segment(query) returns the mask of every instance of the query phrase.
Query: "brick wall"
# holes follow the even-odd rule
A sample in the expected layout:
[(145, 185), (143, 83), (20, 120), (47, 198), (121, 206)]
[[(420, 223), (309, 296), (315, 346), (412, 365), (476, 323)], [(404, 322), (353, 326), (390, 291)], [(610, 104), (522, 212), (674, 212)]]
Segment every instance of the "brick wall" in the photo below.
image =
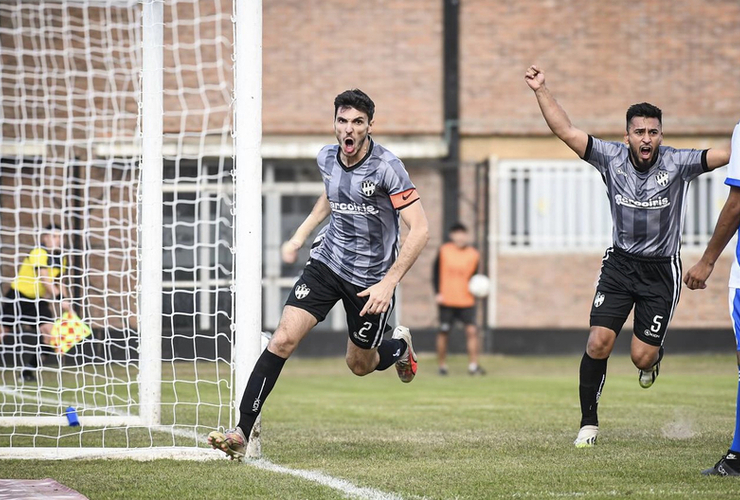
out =
[[(461, 220), (472, 225), (475, 193), (474, 164), (493, 155), (505, 158), (571, 158), (571, 153), (551, 139), (522, 73), (533, 62), (545, 69), (549, 84), (578, 127), (598, 135), (619, 136), (626, 105), (647, 99), (664, 108), (667, 143), (703, 147), (722, 143), (740, 115), (740, 30), (740, 4), (733, 0), (660, 0), (640, 6), (623, 1), (523, 0), (516, 2), (469, 0), (461, 2), (461, 128), (463, 133), (460, 208)], [(263, 50), (263, 133), (304, 136), (328, 133), (334, 95), (348, 87), (361, 87), (375, 99), (378, 111), (376, 134), (442, 134), (442, 2), (435, 0), (380, 0), (373, 2), (326, 0), (276, 0), (264, 3)], [(13, 68), (21, 63), (8, 53), (19, 37), (2, 37), (4, 74), (0, 75), (4, 97), (10, 91), (19, 105), (10, 110), (4, 100), (3, 140), (29, 138), (80, 139), (83, 146), (56, 152), (60, 158), (89, 157), (95, 141), (107, 141), (116, 126), (124, 139), (130, 142), (136, 125), (137, 60), (128, 53), (112, 53), (112, 61), (129, 73), (122, 87), (100, 80), (74, 79), (74, 100), (68, 102), (64, 70), (40, 87), (32, 70), (19, 81)], [(175, 135), (183, 131), (223, 135), (231, 128), (231, 1), (219, 0), (212, 2), (183, 1), (165, 6), (165, 132)], [(506, 326), (581, 327), (585, 324), (600, 256), (510, 256), (500, 259), (499, 323)], [(415, 164), (409, 170), (421, 193), (431, 224), (432, 238), (427, 249), (402, 284), (404, 322), (416, 327), (431, 327), (437, 322), (431, 285), (431, 264), (441, 239), (442, 182), (438, 170)], [(711, 290), (686, 294), (673, 322), (678, 326), (715, 326), (725, 324), (724, 285), (727, 270), (718, 268)], [(42, 34), (28, 15), (36, 6), (28, 4), (21, 45), (28, 53), (22, 61), (29, 69), (43, 65), (62, 68), (59, 49), (34, 59), (33, 33)], [(64, 119), (73, 107), (96, 109), (92, 129), (76, 121), (67, 129)], [(73, 57), (77, 70), (95, 69), (104, 73), (111, 60)], [(37, 94), (16, 94), (19, 83), (36, 90), (56, 88), (44, 105)], [(50, 29), (45, 31), (46, 42), (65, 48)], [(9, 27), (8, 11), (0, 9), (0, 27)], [(124, 35), (120, 25), (111, 25), (112, 40)], [(670, 133), (694, 136), (669, 142)], [(188, 91), (204, 85), (202, 94)], [(3, 176), (6, 188), (13, 184)]]
[(60, 3), (41, 4), (34, 2), (0, 4), (0, 57), (3, 68), (0, 74), (0, 116), (0, 142), (22, 144), (43, 143), (49, 156), (64, 162), (74, 157), (83, 158), (92, 156), (93, 145), (108, 144), (112, 146), (131, 143), (135, 134), (138, 111), (137, 105), (140, 56), (139, 31), (130, 28), (141, 23), (137, 12), (126, 7), (112, 6), (108, 9), (72, 7), (66, 8)]
[(481, 0), (461, 1), (461, 24), (462, 132), (468, 135), (549, 133), (522, 77), (528, 65), (537, 64), (544, 70), (550, 87), (578, 126), (595, 134), (609, 133), (624, 126), (624, 111), (631, 102), (651, 101), (665, 110), (668, 127), (684, 134), (725, 133), (740, 118), (740, 87), (734, 83), (740, 80), (740, 29), (740, 4), (734, 0), (660, 0), (637, 4), (621, 0), (608, 2), (573, 0), (523, 0), (512, 2)]
[(233, 86), (233, 72), (232, 65), (233, 41), (232, 0), (179, 0), (175, 2), (165, 2), (164, 15), (164, 129), (166, 133), (178, 134), (182, 131), (215, 134), (227, 132), (231, 129), (232, 114), (231, 105)]
[(334, 97), (345, 89), (359, 87), (374, 99), (377, 109), (376, 132), (384, 134), (442, 133), (442, 3), (437, 1), (415, 0), (340, 1), (336, 0), (282, 0), (264, 2), (264, 43), (263, 48), (264, 78), (264, 104), (263, 125), (265, 133), (275, 134), (284, 133), (310, 134), (323, 133), (330, 129)]
[[(557, 255), (501, 256), (498, 262), (498, 306), (497, 323), (499, 327), (516, 328), (588, 328), (589, 314), (601, 263), (601, 255), (595, 254), (577, 255)], [(731, 260), (731, 256), (725, 255), (718, 263), (706, 289), (701, 291), (692, 291), (685, 288), (671, 324), (679, 328), (726, 328), (729, 324), (727, 298), (727, 282)], [(695, 251), (682, 256), (685, 271), (701, 257)], [(631, 331), (632, 319), (625, 324), (625, 331)]]
[[(740, 112), (740, 88), (732, 83), (740, 80), (740, 31), (735, 29), (740, 18), (740, 4), (732, 0), (658, 0), (639, 8), (628, 8), (628, 2), (590, 2), (579, 0), (524, 0), (517, 2), (469, 0), (461, 3), (461, 128), (465, 135), (548, 133), (521, 75), (530, 63), (540, 64), (546, 72), (549, 83), (576, 123), (593, 133), (602, 134), (622, 127), (624, 109), (630, 103), (648, 99), (666, 110), (667, 122), (676, 132), (691, 134), (721, 133), (734, 124)], [(377, 133), (388, 134), (442, 133), (442, 2), (434, 0), (380, 0), (373, 2), (326, 0), (277, 0), (264, 3), (263, 50), (264, 76), (264, 132), (268, 134), (314, 134), (326, 131), (333, 97), (342, 90), (356, 86), (365, 89), (378, 103)], [(165, 129), (170, 132), (189, 130), (221, 131), (229, 128), (232, 27), (230, 1), (199, 2), (182, 0), (176, 4), (168, 4), (165, 13)], [(19, 42), (27, 47), (26, 64), (61, 69), (55, 73), (59, 90), (68, 85), (59, 49), (75, 50), (76, 41), (69, 47), (56, 39), (54, 29), (63, 17), (60, 9), (45, 6), (43, 22), (33, 20), (35, 7), (27, 7), (21, 23), (14, 26), (9, 10), (0, 10), (0, 23), (7, 28), (20, 27), (23, 37), (3, 36), (3, 47), (9, 49)], [(84, 92), (91, 89), (116, 93), (135, 88), (106, 86), (104, 79), (75, 79), (72, 84), (81, 90), (74, 106), (108, 106), (106, 94), (91, 100)], [(117, 62), (137, 63), (133, 54), (103, 51), (101, 58), (74, 57), (74, 70), (84, 72), (89, 66), (104, 71)], [(114, 8), (110, 37), (128, 36), (125, 23), (138, 20)], [(4, 92), (16, 84), (12, 69), (18, 62), (4, 49)], [(44, 27), (46, 52), (34, 59), (34, 29), (40, 34)], [(91, 25), (73, 22), (81, 13), (78, 7), (66, 13), (76, 31)], [(129, 114), (137, 111), (130, 101), (121, 101), (115, 105)], [(5, 138), (20, 134), (5, 122), (2, 127)], [(100, 22), (101, 10), (91, 8), (87, 19)], [(59, 91), (57, 106), (67, 106), (66, 92)], [(205, 91), (200, 94), (186, 91), (204, 85)], [(136, 49), (137, 39), (128, 44)]]

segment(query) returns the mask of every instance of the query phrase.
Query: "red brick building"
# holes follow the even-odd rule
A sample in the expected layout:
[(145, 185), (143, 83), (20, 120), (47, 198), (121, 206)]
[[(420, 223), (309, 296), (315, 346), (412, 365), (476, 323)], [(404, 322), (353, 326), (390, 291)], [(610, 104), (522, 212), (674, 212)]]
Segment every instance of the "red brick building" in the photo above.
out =
[[(443, 41), (450, 22), (442, 0), (380, 0), (372, 2), (325, 0), (273, 0), (263, 2), (263, 155), (265, 159), (266, 218), (292, 203), (290, 215), (266, 222), (266, 280), (275, 290), (267, 294), (266, 327), (273, 327), (281, 296), (295, 269), (283, 269), (276, 260), (277, 245), (307, 211), (318, 179), (312, 160), (321, 144), (331, 142), (333, 96), (347, 88), (360, 87), (376, 101), (375, 137), (403, 158), (421, 194), (433, 230), (430, 245), (401, 285), (401, 315), (404, 323), (416, 328), (434, 329), (436, 316), (430, 279), (435, 250), (443, 241), (445, 209), (450, 131), (459, 128), (459, 192), (456, 196), (460, 219), (471, 226), (476, 220), (488, 231), (485, 245), (496, 287), (490, 303), (490, 327), (586, 329), (588, 310), (604, 244), (600, 236), (576, 248), (567, 243), (535, 244), (528, 224), (579, 224), (578, 214), (595, 208), (573, 202), (564, 214), (555, 214), (548, 196), (529, 193), (527, 203), (505, 198), (517, 189), (516, 175), (530, 176), (534, 164), (550, 170), (561, 159), (576, 162), (574, 155), (550, 134), (522, 74), (531, 63), (543, 68), (549, 85), (577, 127), (600, 137), (621, 139), (625, 109), (634, 102), (650, 101), (663, 109), (666, 144), (700, 148), (727, 144), (734, 125), (740, 117), (740, 6), (735, 0), (659, 0), (637, 7), (626, 2), (591, 2), (584, 0), (465, 0), (449, 4), (458, 5), (459, 79), (455, 100), (459, 105), (459, 120), (444, 120), (451, 89), (444, 84), (450, 56)], [(168, 159), (191, 154), (184, 131), (207, 135), (193, 161), (212, 164), (230, 152), (232, 2), (182, 2), (167, 7), (165, 37), (165, 149)], [(722, 328), (727, 324), (725, 295), (728, 261), (722, 260), (706, 292), (685, 293), (674, 320), (675, 327)], [(691, 265), (711, 229), (698, 221), (684, 250), (684, 265)], [(711, 194), (693, 220), (712, 218), (721, 204), (721, 172), (716, 172)], [(484, 211), (478, 166), (486, 161), (492, 170), (488, 215)], [(510, 212), (523, 211), (530, 219), (522, 233), (504, 232)], [(6, 80), (13, 65), (22, 64), (8, 50), (19, 37), (3, 37)], [(127, 88), (127, 98), (118, 104), (135, 121), (135, 89)], [(5, 122), (2, 140), (6, 154), (20, 132)], [(90, 94), (100, 90), (94, 81), (73, 83)], [(0, 9), (0, 26), (14, 27), (10, 14)], [(76, 152), (79, 159), (104, 153), (90, 147)], [(108, 154), (127, 150), (123, 143), (108, 144)], [(85, 104), (107, 109), (103, 98)], [(181, 91), (204, 85), (200, 94)], [(575, 228), (584, 242), (589, 231)], [(3, 95), (15, 88), (5, 81)], [(36, 124), (43, 129), (44, 116)]]
[[(740, 66), (739, 4), (732, 1), (656, 1), (634, 10), (624, 2), (550, 1), (528, 0), (517, 2), (466, 0), (461, 2), (459, 31), (461, 164), (460, 175), (460, 211), (462, 220), (471, 224), (474, 187), (473, 165), (488, 159), (575, 159), (575, 155), (551, 136), (522, 74), (530, 64), (537, 64), (546, 72), (548, 84), (577, 126), (597, 136), (620, 139), (624, 126), (624, 112), (632, 102), (649, 101), (664, 109), (665, 143), (677, 146), (701, 148), (726, 144), (740, 115)], [(331, 99), (342, 89), (358, 86), (367, 91), (377, 102), (376, 136), (444, 138), (443, 103), (443, 1), (372, 2), (278, 1), (265, 3), (264, 36), (264, 130), (266, 139), (286, 135), (328, 135), (331, 119)], [(585, 328), (602, 249), (574, 252), (567, 250), (499, 252), (495, 317), (490, 321), (499, 327), (560, 328)], [(427, 250), (402, 284), (403, 320), (416, 327), (434, 327), (435, 317), (429, 278), (434, 252), (442, 240), (442, 178), (434, 160), (409, 168), (420, 189), (432, 226), (432, 239)], [(721, 262), (707, 291), (685, 293), (673, 323), (677, 327), (723, 327), (727, 324), (725, 296), (728, 262)], [(684, 249), (685, 266), (697, 260), (696, 245)]]

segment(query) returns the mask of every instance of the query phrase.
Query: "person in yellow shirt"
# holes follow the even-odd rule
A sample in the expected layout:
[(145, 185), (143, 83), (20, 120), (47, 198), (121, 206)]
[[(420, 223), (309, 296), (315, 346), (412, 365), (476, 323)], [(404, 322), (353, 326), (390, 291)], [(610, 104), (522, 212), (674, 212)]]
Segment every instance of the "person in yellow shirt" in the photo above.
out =
[(469, 362), (468, 371), (470, 375), (482, 375), (486, 373), (478, 363), (479, 346), (478, 331), (476, 324), (475, 297), (470, 293), (468, 285), (470, 279), (477, 271), (480, 258), (479, 252), (471, 246), (468, 230), (463, 224), (457, 223), (450, 228), (449, 241), (441, 246), (433, 269), (433, 280), (439, 312), (440, 325), (437, 340), (437, 350), (440, 375), (448, 375), (446, 360), (448, 336), (456, 319), (464, 325)]
[(50, 306), (50, 301), (58, 301), (62, 310), (72, 312), (72, 306), (69, 300), (70, 296), (60, 279), (67, 265), (66, 258), (62, 256), (63, 235), (61, 229), (53, 224), (49, 224), (41, 237), (41, 246), (35, 248), (25, 257), (18, 270), (17, 274), (3, 300), (2, 315), (2, 334), (9, 331), (23, 338), (23, 348), (24, 368), (21, 373), (23, 381), (30, 382), (35, 381), (35, 370), (38, 365), (38, 343), (49, 344), (55, 316)]

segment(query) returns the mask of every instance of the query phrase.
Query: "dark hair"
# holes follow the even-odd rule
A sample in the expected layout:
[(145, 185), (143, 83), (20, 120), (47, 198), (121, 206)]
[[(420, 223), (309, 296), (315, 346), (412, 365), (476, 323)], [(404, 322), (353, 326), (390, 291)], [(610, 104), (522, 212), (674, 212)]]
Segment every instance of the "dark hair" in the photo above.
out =
[(350, 107), (362, 112), (366, 113), (368, 117), (368, 121), (372, 121), (373, 119), (375, 108), (375, 104), (369, 96), (359, 89), (353, 89), (351, 90), (347, 90), (338, 95), (334, 100), (335, 118), (340, 108)]
[(636, 104), (634, 104), (628, 108), (626, 115), (626, 128), (629, 132), (629, 126), (632, 118), (636, 117), (653, 118), (657, 118), (659, 122), (662, 126), (662, 113), (661, 109), (647, 102)]
[(48, 233), (62, 231), (62, 228), (58, 225), (57, 224), (52, 222), (45, 226), (45, 232)]
[(468, 228), (463, 224), (459, 222), (457, 222), (450, 227), (449, 232), (449, 233), (460, 232), (468, 232)]

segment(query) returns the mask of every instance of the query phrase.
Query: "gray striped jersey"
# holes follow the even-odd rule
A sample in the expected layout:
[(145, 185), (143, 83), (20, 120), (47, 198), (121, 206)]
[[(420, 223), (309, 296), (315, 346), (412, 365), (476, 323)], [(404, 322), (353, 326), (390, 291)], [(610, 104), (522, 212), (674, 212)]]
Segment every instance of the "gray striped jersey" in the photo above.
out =
[(635, 169), (630, 159), (628, 146), (623, 143), (604, 141), (590, 136), (584, 159), (599, 170), (606, 186), (612, 216), (614, 245), (627, 252), (643, 256), (667, 257), (679, 254), (689, 183), (695, 178), (707, 171), (706, 150), (682, 149), (660, 146), (657, 160), (651, 168), (642, 173)]
[(331, 208), (330, 222), (319, 234), (311, 252), (311, 258), (322, 262), (343, 279), (358, 286), (369, 287), (382, 279), (395, 261), (400, 240), (399, 210), (420, 199), (402, 162), (392, 153), (372, 140), (368, 152), (361, 162), (349, 168), (345, 167), (339, 158), (339, 145), (326, 146), (320, 151), (317, 160)]

